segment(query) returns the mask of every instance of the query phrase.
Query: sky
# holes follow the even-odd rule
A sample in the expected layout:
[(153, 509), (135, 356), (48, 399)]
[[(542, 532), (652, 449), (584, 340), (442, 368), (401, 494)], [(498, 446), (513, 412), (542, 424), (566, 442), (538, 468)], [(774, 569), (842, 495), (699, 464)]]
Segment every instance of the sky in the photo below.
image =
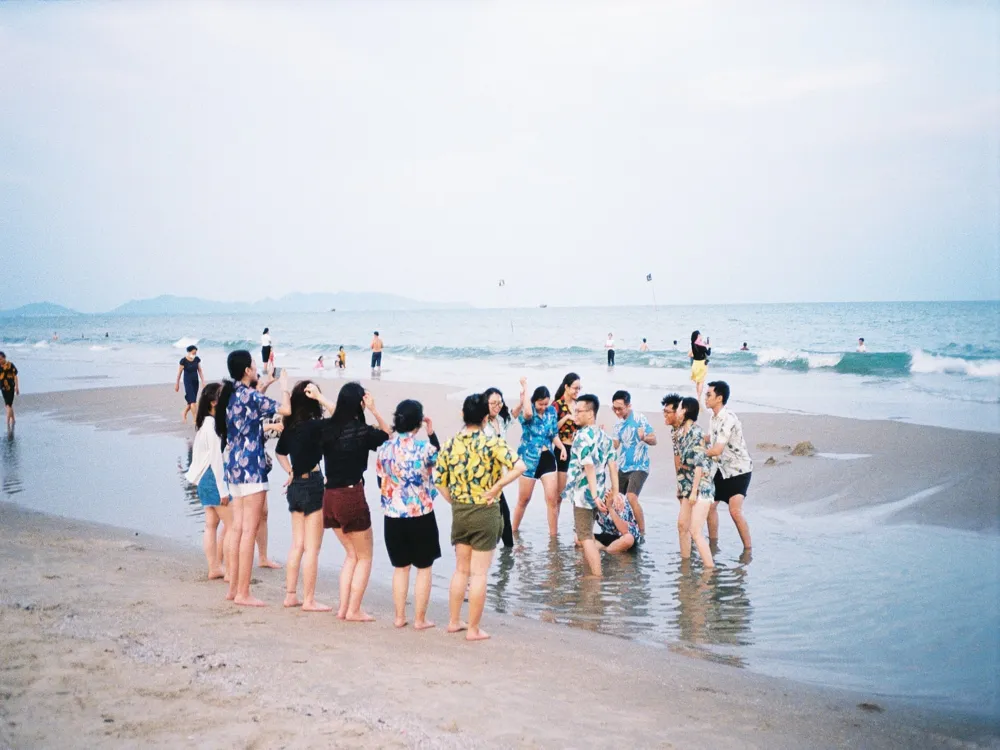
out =
[(176, 293), (223, 300), (251, 300), (293, 292), (376, 291), (489, 306), (642, 304), (743, 302), (1000, 299), (1000, 4), (991, 1), (613, 2), (360, 0), (338, 2), (0, 3), (0, 309), (45, 300), (96, 313), (137, 298)]

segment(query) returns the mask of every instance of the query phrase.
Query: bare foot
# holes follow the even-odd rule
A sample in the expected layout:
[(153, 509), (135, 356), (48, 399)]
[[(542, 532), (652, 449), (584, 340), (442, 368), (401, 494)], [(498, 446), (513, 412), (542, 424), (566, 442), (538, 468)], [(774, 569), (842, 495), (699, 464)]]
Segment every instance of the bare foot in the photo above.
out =
[(216, 570), (214, 571), (210, 570), (208, 576), (208, 580), (215, 580), (219, 579), (224, 578), (225, 574), (222, 570)]
[(479, 641), (489, 639), (490, 635), (484, 631), (478, 628), (473, 629), (469, 629), (466, 635), (466, 641)]
[(394, 621), (394, 627), (398, 628), (402, 628), (408, 626), (408, 622), (405, 618), (400, 618), (396, 617)]
[(231, 578), (229, 574), (225, 574), (223, 579), (225, 583), (229, 583), (231, 582)]
[(417, 630), (423, 630), (432, 628), (436, 627), (435, 623), (431, 621), (425, 620), (419, 621), (419, 620), (414, 623), (414, 628)]
[(295, 593), (287, 593), (283, 605), (286, 608), (292, 608), (302, 606), (302, 602), (300, 601)]
[(242, 597), (237, 595), (233, 600), (236, 605), (252, 607), (267, 607), (266, 603), (252, 596)]
[(457, 624), (449, 623), (447, 630), (448, 633), (455, 633), (467, 630), (468, 629), (468, 625), (465, 621), (461, 621)]
[(258, 566), (260, 568), (277, 569), (281, 569), (282, 565), (276, 562), (269, 559), (263, 559), (259, 561)]
[(374, 622), (376, 618), (362, 611), (353, 614), (349, 613), (343, 618), (347, 621), (356, 622)]
[(302, 611), (313, 612), (329, 612), (333, 611), (333, 607), (313, 601), (314, 602), (307, 602), (302, 604)]
[(226, 596), (226, 600), (231, 601), (235, 600), (236, 594), (231, 590), (229, 591), (228, 591)]

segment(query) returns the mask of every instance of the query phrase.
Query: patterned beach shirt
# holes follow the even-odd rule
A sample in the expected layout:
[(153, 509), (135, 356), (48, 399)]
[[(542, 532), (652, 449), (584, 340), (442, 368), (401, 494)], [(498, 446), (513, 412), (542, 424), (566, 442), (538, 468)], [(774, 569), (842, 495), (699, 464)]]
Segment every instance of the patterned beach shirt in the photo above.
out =
[(487, 436), (481, 430), (469, 433), (463, 430), (447, 441), (437, 455), (433, 474), (435, 485), (447, 488), (452, 504), (470, 504), (483, 505), (488, 504), (485, 494), (514, 464), (516, 459), (504, 438)]
[[(562, 497), (578, 508), (595, 509), (597, 499), (601, 499), (612, 486), (609, 462), (617, 460), (617, 453), (610, 437), (595, 425), (590, 425), (578, 430), (570, 451), (569, 464), (567, 474), (567, 483)], [(594, 466), (599, 498), (592, 497), (584, 467), (589, 464)]]
[(687, 433), (676, 430), (678, 447), (680, 452), (681, 464), (680, 468), (677, 472), (677, 484), (678, 498), (684, 500), (688, 499), (692, 491), (694, 475), (697, 468), (701, 467), (703, 471), (698, 490), (699, 500), (705, 499), (714, 500), (714, 485), (712, 479), (712, 461), (708, 458), (704, 441), (704, 434), (699, 425), (693, 423)]
[(433, 504), (439, 493), (433, 483), (433, 470), (437, 449), (427, 440), (417, 438), (411, 434), (396, 436), (381, 446), (376, 453), (376, 470), (381, 486), (381, 505), (386, 517), (395, 518), (411, 518), (426, 515), (433, 511)]
[[(639, 544), (643, 542), (644, 538), (640, 531), (630, 503), (623, 495), (619, 494), (619, 498), (623, 501), (623, 508), (619, 515), (622, 521), (626, 523), (629, 531), (635, 539), (635, 543)], [(603, 514), (598, 510), (596, 513), (596, 520), (602, 532), (614, 535), (621, 535), (613, 520), (609, 514)]]
[(525, 476), (533, 478), (543, 450), (552, 450), (552, 444), (558, 432), (556, 411), (550, 404), (541, 415), (536, 414), (527, 420), (523, 413), (518, 417), (522, 430), (521, 441), (517, 450), (518, 455), (524, 462), (526, 466)]
[[(560, 440), (567, 448), (572, 443), (579, 428), (574, 419), (571, 417), (558, 428), (558, 433)], [(555, 401), (553, 405), (555, 409), (557, 418), (557, 422), (572, 413), (572, 409), (567, 402), (565, 396)]]
[(19, 374), (16, 366), (8, 359), (0, 369), (0, 390), (11, 392), (15, 392), (15, 377)]
[(650, 462), (647, 443), (640, 439), (638, 434), (640, 429), (645, 431), (646, 435), (655, 434), (653, 428), (644, 415), (633, 410), (626, 419), (617, 421), (614, 427), (614, 436), (620, 442), (619, 449), (621, 463), (619, 469), (626, 473), (637, 471), (649, 472)]
[(265, 418), (272, 417), (279, 407), (279, 403), (237, 381), (226, 411), (228, 453), (225, 466), (226, 482), (231, 485), (263, 483), (267, 481), (267, 467), (264, 446), (263, 423)]
[(725, 479), (752, 472), (753, 465), (743, 434), (741, 422), (736, 415), (723, 406), (719, 413), (712, 416), (710, 428), (711, 444), (725, 443), (725, 447), (722, 453), (715, 459), (714, 463)]

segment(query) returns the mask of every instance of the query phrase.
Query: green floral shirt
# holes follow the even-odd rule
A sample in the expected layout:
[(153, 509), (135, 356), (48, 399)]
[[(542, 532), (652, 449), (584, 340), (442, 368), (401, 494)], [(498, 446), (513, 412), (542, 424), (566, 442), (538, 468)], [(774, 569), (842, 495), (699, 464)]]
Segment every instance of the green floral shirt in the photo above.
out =
[[(618, 458), (612, 439), (595, 425), (591, 425), (579, 429), (576, 433), (570, 452), (566, 486), (562, 498), (572, 503), (577, 507), (592, 509), (596, 507), (596, 500), (601, 499), (612, 486), (611, 473), (611, 461), (617, 462)], [(589, 464), (594, 466), (599, 497), (592, 497), (584, 467)]]
[(692, 424), (689, 430), (685, 433), (679, 430), (675, 431), (681, 464), (677, 474), (677, 484), (678, 498), (683, 499), (689, 498), (691, 494), (695, 471), (700, 467), (703, 471), (698, 491), (699, 499), (714, 499), (713, 463), (707, 456), (703, 430), (696, 424)]

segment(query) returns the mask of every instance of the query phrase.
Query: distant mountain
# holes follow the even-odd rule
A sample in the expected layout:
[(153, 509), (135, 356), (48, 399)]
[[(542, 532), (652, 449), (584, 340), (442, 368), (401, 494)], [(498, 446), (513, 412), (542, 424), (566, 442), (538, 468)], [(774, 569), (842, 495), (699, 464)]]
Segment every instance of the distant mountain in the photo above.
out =
[(30, 316), (39, 317), (73, 316), (80, 315), (80, 313), (69, 308), (56, 304), (48, 302), (40, 302), (27, 304), (13, 309), (5, 310), (0, 310), (0, 317), (4, 318), (17, 317), (26, 317)]
[(268, 298), (254, 303), (214, 301), (191, 297), (164, 295), (150, 299), (130, 301), (109, 312), (113, 315), (163, 315), (286, 312), (326, 312), (332, 309), (339, 311), (454, 309), (468, 307), (462, 304), (425, 302), (391, 294), (359, 292), (338, 292), (334, 293), (293, 293), (276, 300)]

